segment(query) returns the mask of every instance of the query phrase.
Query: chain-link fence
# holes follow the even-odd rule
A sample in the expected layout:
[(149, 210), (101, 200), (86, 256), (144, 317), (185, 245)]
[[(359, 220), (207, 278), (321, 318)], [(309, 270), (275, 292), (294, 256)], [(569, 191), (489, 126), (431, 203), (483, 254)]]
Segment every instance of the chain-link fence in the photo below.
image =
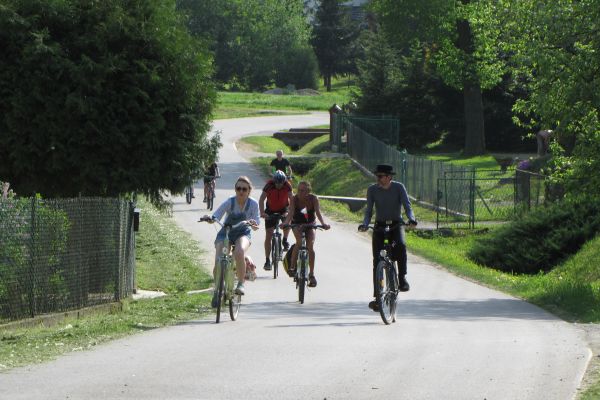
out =
[(397, 148), (400, 144), (400, 124), (398, 118), (382, 116), (359, 116), (340, 113), (332, 114), (331, 139), (332, 150), (343, 152), (347, 152), (347, 143), (350, 131), (357, 128), (368, 133), (385, 144)]
[(543, 175), (526, 171), (504, 172), (481, 170), (476, 170), (468, 177), (456, 176), (450, 173), (438, 179), (437, 226), (468, 227), (482, 226), (510, 220), (536, 207), (543, 205), (552, 200), (561, 198), (562, 194), (557, 188), (549, 184), (547, 177)]
[(404, 151), (400, 151), (378, 139), (355, 124), (347, 123), (345, 127), (347, 140), (346, 152), (354, 159), (369, 170), (374, 170), (377, 164), (388, 164), (392, 165), (397, 174), (397, 179), (404, 183), (409, 194), (417, 200), (432, 206), (437, 203), (438, 194), (436, 185), (437, 179), (449, 173), (464, 177), (472, 173), (473, 169), (454, 165), (449, 163), (411, 155)]
[(91, 198), (59, 199), (10, 199), (0, 200), (0, 322), (25, 318), (47, 313), (64, 311), (116, 301), (132, 294), (134, 284), (135, 248), (133, 228), (134, 209), (132, 203), (121, 199)]
[(467, 227), (472, 228), (476, 225), (491, 224), (509, 220), (523, 212), (542, 204), (551, 199), (559, 199), (562, 195), (561, 188), (550, 186), (545, 176), (525, 171), (508, 172), (504, 170), (477, 170), (472, 167), (459, 166), (449, 163), (411, 155), (397, 149), (400, 138), (398, 119), (386, 117), (358, 117), (340, 113), (332, 115), (331, 144), (338, 146), (338, 151), (344, 151), (363, 166), (372, 171), (379, 164), (391, 164), (397, 173), (397, 179), (404, 183), (410, 196), (425, 206), (433, 207), (437, 213), (437, 226)]

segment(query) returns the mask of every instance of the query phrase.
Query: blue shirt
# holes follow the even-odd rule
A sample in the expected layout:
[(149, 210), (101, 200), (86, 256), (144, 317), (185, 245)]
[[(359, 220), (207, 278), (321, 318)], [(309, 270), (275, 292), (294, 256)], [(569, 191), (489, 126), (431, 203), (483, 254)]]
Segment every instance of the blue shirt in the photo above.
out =
[[(232, 196), (222, 203), (217, 210), (213, 213), (213, 217), (219, 220), (222, 220), (223, 216), (233, 213), (238, 213), (245, 212), (246, 220), (253, 219), (260, 226), (260, 219), (259, 206), (257, 201), (251, 197), (248, 198), (246, 204), (242, 207), (240, 207), (235, 197), (237, 196)], [(233, 209), (230, 207), (233, 203)]]

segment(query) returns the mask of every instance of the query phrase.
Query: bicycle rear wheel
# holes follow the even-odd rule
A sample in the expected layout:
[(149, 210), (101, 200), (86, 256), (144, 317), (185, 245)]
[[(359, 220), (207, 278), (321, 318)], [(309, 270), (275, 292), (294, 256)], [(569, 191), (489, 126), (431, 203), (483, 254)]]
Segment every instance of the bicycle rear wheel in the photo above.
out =
[(394, 267), (385, 261), (380, 261), (377, 267), (376, 274), (377, 272), (377, 279), (379, 283), (377, 300), (379, 308), (380, 315), (384, 323), (388, 325), (395, 321), (396, 297), (395, 288), (394, 290), (395, 274)]
[(224, 305), (224, 298), (226, 290), (225, 289), (225, 273), (227, 266), (227, 261), (222, 261), (220, 266), (219, 277), (218, 287), (217, 292), (217, 296), (216, 319), (216, 323), (220, 322), (221, 307)]
[(300, 263), (300, 267), (298, 275), (297, 283), (298, 287), (298, 297), (300, 304), (304, 304), (305, 295), (305, 291), (307, 282), (306, 275), (306, 259), (301, 259), (297, 261), (301, 262)]
[(191, 204), (192, 200), (192, 194), (190, 189), (188, 188), (186, 191), (185, 196), (186, 194), (186, 200), (187, 204)]

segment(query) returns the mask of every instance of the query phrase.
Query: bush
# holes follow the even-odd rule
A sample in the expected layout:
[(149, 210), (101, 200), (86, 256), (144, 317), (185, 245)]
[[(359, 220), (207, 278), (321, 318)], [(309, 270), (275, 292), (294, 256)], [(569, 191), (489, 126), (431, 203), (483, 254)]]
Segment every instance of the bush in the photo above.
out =
[(319, 73), (317, 60), (313, 50), (307, 47), (305, 48), (297, 48), (286, 50), (286, 58), (284, 56), (277, 67), (276, 78), (275, 82), (278, 87), (286, 87), (289, 83), (300, 89), (309, 88), (314, 89), (318, 89), (318, 73)]
[(592, 239), (600, 230), (600, 216), (597, 212), (600, 205), (598, 200), (587, 197), (576, 199), (566, 200), (534, 211), (519, 220), (495, 230), (488, 236), (477, 241), (468, 253), (468, 257), (478, 263), (501, 271), (528, 274), (535, 274), (548, 271), (559, 264), (571, 255), (576, 253), (587, 241)]

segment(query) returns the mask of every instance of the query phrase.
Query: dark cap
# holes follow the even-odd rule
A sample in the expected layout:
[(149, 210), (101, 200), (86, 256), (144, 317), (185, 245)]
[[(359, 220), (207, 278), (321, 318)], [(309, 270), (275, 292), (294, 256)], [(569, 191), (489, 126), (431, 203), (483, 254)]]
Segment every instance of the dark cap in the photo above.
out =
[(393, 168), (391, 165), (383, 164), (378, 164), (375, 169), (374, 174), (380, 174), (391, 175), (395, 175), (395, 171), (394, 173)]

